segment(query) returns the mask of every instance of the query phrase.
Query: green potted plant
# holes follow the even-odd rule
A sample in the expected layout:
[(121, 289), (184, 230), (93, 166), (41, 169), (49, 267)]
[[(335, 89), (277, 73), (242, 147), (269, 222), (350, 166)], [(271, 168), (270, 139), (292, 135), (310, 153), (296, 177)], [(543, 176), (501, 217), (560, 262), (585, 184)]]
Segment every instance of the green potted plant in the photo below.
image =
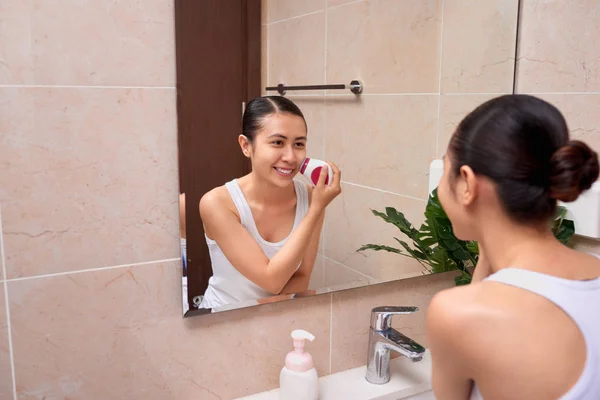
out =
[[(476, 265), (479, 255), (477, 242), (459, 240), (453, 233), (451, 222), (440, 204), (436, 188), (429, 197), (425, 211), (425, 221), (418, 230), (405, 218), (404, 214), (391, 207), (385, 207), (385, 213), (375, 210), (371, 210), (374, 215), (381, 218), (386, 222), (394, 225), (406, 236), (412, 240), (412, 247), (404, 241), (394, 237), (402, 248), (376, 244), (365, 244), (356, 251), (361, 252), (369, 250), (378, 251), (385, 251), (416, 259), (424, 268), (426, 273), (437, 273), (455, 270), (460, 270), (460, 275), (455, 278), (456, 285), (463, 285), (471, 283), (471, 274), (467, 269)], [(575, 232), (573, 221), (565, 218), (567, 209), (560, 206), (554, 219), (552, 229), (558, 240), (566, 245)]]

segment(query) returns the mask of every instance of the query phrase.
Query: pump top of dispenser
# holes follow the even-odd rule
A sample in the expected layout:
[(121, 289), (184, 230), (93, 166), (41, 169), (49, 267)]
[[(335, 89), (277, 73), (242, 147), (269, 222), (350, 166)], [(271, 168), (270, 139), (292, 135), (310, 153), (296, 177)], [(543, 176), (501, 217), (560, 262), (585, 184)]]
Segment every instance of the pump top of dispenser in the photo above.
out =
[(300, 372), (305, 372), (313, 368), (313, 360), (311, 354), (304, 351), (305, 342), (306, 340), (313, 341), (315, 336), (304, 330), (295, 330), (290, 334), (293, 340), (293, 344), (295, 349), (287, 354), (285, 360), (285, 367), (291, 371)]

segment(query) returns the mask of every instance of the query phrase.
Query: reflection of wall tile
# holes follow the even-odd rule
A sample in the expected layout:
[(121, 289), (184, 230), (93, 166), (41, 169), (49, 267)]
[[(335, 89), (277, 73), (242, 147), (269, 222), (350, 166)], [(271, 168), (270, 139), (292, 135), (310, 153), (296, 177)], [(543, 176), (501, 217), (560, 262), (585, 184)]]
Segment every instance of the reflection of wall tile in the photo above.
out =
[(173, 258), (178, 256), (177, 149), (174, 90), (55, 88), (2, 88), (1, 92), (0, 113), (7, 117), (0, 119), (0, 158), (5, 165), (0, 171), (0, 198), (3, 202), (3, 223), (8, 278)]
[(356, 2), (364, 1), (366, 0), (327, 0), (327, 6), (330, 7), (336, 7), (340, 6), (345, 5)]
[(420, 310), (412, 315), (403, 315), (393, 317), (392, 325), (402, 333), (426, 347), (425, 326), (425, 318), (429, 302), (436, 292), (454, 286), (453, 273), (445, 273), (410, 279), (348, 291), (333, 293), (332, 318), (332, 342), (333, 346), (331, 350), (332, 368), (333, 373), (366, 364), (366, 354), (368, 342), (368, 334), (371, 308), (381, 306), (417, 306)]
[(526, 0), (522, 4), (518, 70), (517, 75), (518, 91), (523, 93), (540, 92), (571, 92), (600, 91), (600, 47), (597, 42), (600, 35), (600, 26), (597, 22), (600, 6), (597, 0), (564, 1), (560, 0)]
[(8, 324), (6, 314), (4, 284), (0, 281), (0, 399), (13, 399), (12, 373), (11, 370), (8, 332)]
[(351, 284), (361, 284), (365, 285), (375, 283), (376, 280), (352, 269), (345, 266), (328, 258), (324, 258), (324, 287), (329, 287), (341, 286)]
[(440, 101), (441, 101), (439, 119), (439, 123), (438, 158), (442, 157), (445, 153), (450, 139), (459, 124), (464, 117), (482, 103), (496, 96), (497, 95), (442, 95)]
[(342, 194), (328, 208), (326, 223), (326, 238), (325, 255), (330, 258), (366, 275), (381, 281), (397, 278), (401, 275), (412, 276), (420, 274), (423, 269), (415, 260), (395, 254), (383, 252), (368, 251), (361, 253), (355, 252), (358, 248), (367, 243), (391, 245), (395, 247), (399, 246), (393, 238), (397, 237), (402, 240), (407, 240), (394, 226), (373, 215), (371, 209), (384, 212), (385, 207), (391, 206), (404, 213), (409, 221), (418, 228), (422, 222), (426, 205), (424, 201), (384, 193), (376, 190), (366, 189), (349, 184), (344, 184)]
[(441, 89), (443, 93), (512, 93), (516, 42), (518, 0), (445, 0), (443, 25), (442, 78)]
[(327, 83), (348, 83), (354, 79), (361, 79), (365, 84), (365, 93), (429, 93), (438, 91), (439, 73), (439, 37), (441, 0), (374, 0), (354, 3), (346, 6), (328, 10), (327, 51)]
[(324, 268), (323, 266), (324, 262), (324, 258), (322, 254), (318, 254), (315, 263), (309, 284), (308, 290), (314, 290), (321, 289), (325, 287), (324, 282)]
[[(269, 25), (269, 49), (268, 84), (275, 86), (280, 83), (291, 85), (310, 85), (322, 83), (324, 79), (324, 70), (325, 44), (323, 38), (325, 27), (325, 12), (319, 13)], [(288, 96), (294, 94), (290, 92)]]
[(437, 96), (431, 95), (417, 96), (365, 96), (357, 100), (348, 96), (327, 99), (327, 158), (339, 165), (342, 171), (342, 179), (345, 181), (382, 189), (396, 193), (422, 198), (427, 198), (428, 174), (429, 164), (435, 155), (437, 121)]
[(106, 2), (102, 1), (84, 2), (73, 0), (65, 0), (58, 3), (39, 1), (4, 0), (0, 10), (0, 26), (7, 25), (0, 30), (0, 34), (12, 39), (3, 41), (8, 47), (0, 53), (0, 83), (80, 85), (150, 86), (175, 86), (175, 63), (173, 2), (157, 0), (139, 2), (121, 1)]
[[(278, 373), (285, 356), (291, 345), (290, 332), (298, 328), (308, 329), (317, 339), (309, 344), (319, 375), (329, 373), (329, 295), (190, 319), (181, 321), (180, 272), (177, 262), (131, 268), (122, 268), (47, 278), (9, 282), (16, 370), (20, 397), (33, 392), (39, 397), (54, 398), (161, 399), (172, 398), (232, 398), (278, 386)], [(243, 365), (250, 365), (253, 373), (237, 374), (233, 385), (232, 361), (241, 358)]]
[(273, 22), (300, 16), (318, 11), (324, 10), (326, 6), (326, 0), (304, 0), (300, 1), (296, 0), (267, 0), (266, 9), (267, 7), (268, 21)]

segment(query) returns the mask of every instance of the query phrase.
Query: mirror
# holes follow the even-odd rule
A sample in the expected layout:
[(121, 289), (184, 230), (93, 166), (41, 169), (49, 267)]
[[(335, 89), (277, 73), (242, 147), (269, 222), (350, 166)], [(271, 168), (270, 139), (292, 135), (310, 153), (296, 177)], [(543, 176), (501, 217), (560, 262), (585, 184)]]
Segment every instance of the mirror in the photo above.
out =
[[(428, 196), (429, 168), (431, 161), (442, 156), (453, 129), (466, 113), (489, 98), (513, 92), (519, 0), (364, 0), (356, 1), (236, 0), (231, 2), (180, 0), (176, 2), (176, 31), (182, 258), (185, 267), (182, 279), (184, 316), (191, 316), (274, 302), (434, 273), (413, 257), (386, 251), (378, 246), (389, 246), (405, 251), (393, 237), (412, 243), (397, 227), (372, 213), (394, 207), (417, 229), (423, 222)], [(227, 274), (214, 273), (198, 202), (208, 191), (252, 173), (252, 161), (241, 151), (242, 116), (250, 100), (260, 95), (279, 96), (278, 85), (292, 86), (282, 95), (299, 107), (307, 125), (304, 156), (335, 162), (342, 171), (342, 193), (327, 206), (314, 263), (298, 292), (251, 297), (239, 287), (241, 281), (256, 288), (257, 271), (251, 280), (239, 271), (229, 289)], [(242, 198), (250, 205), (251, 215), (258, 214), (258, 233), (280, 238), (283, 229), (272, 228), (260, 202), (240, 186)], [(234, 293), (216, 306), (200, 307), (208, 286), (218, 280), (218, 290)], [(291, 226), (295, 205), (286, 214)], [(231, 243), (224, 253), (240, 251)], [(293, 180), (306, 184), (298, 174)], [(290, 178), (286, 191), (294, 187)], [(356, 251), (365, 245), (373, 245), (362, 251)], [(245, 262), (244, 254), (234, 257)]]

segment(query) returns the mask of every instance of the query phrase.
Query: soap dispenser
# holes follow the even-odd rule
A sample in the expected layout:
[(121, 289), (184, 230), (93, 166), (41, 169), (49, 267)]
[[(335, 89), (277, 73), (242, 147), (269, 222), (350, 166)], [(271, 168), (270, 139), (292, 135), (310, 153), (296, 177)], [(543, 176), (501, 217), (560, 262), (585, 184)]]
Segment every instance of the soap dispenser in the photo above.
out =
[(313, 341), (315, 338), (312, 334), (304, 330), (294, 330), (291, 335), (295, 349), (287, 354), (285, 360), (285, 365), (282, 369), (280, 375), (280, 400), (318, 400), (318, 376), (313, 364), (313, 360), (311, 354), (304, 351), (305, 340)]

